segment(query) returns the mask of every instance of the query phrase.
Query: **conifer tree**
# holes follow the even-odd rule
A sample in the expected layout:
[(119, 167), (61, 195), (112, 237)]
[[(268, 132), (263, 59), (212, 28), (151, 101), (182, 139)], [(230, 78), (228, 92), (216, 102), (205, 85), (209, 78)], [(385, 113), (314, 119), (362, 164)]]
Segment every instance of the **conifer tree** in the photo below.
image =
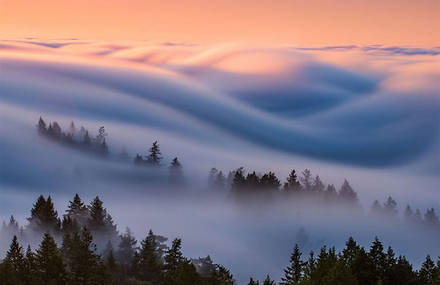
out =
[(141, 280), (150, 282), (153, 284), (159, 284), (161, 281), (161, 274), (160, 274), (162, 267), (161, 261), (160, 257), (156, 251), (157, 243), (156, 238), (151, 229), (145, 239), (141, 241), (140, 257), (139, 264), (138, 268), (139, 268), (138, 278)]
[(174, 185), (178, 185), (183, 183), (183, 173), (182, 166), (180, 162), (176, 156), (172, 161), (169, 168), (169, 180), (170, 184)]
[(160, 162), (162, 159), (159, 145), (157, 141), (155, 141), (149, 150), (149, 154), (147, 157), (147, 161), (150, 165), (155, 166), (160, 166)]
[(25, 258), (24, 256), (22, 247), (19, 245), (18, 241), (17, 236), (14, 235), (12, 242), (9, 249), (6, 254), (5, 261), (9, 263), (12, 267), (14, 271), (16, 276), (20, 279), (23, 280), (26, 274), (25, 269), (26, 271), (26, 265)]
[(95, 231), (104, 231), (105, 227), (106, 211), (103, 206), (103, 202), (100, 200), (98, 196), (96, 196), (89, 206), (89, 211), (90, 215), (88, 223), (90, 230)]
[(46, 134), (47, 132), (46, 124), (44, 120), (43, 120), (41, 116), (40, 116), (38, 124), (38, 130), (40, 134)]
[(344, 182), (341, 187), (338, 194), (342, 201), (346, 202), (352, 205), (357, 203), (357, 201), (358, 201), (356, 192), (355, 192), (346, 179), (345, 178)]
[(36, 253), (35, 260), (36, 267), (37, 271), (36, 278), (43, 284), (66, 284), (66, 273), (62, 258), (60, 253), (54, 240), (52, 236), (46, 233), (44, 236), (40, 246)]
[(96, 254), (96, 247), (93, 243), (91, 233), (84, 227), (80, 233), (74, 233), (71, 239), (67, 234), (64, 238), (63, 245), (69, 270), (70, 282), (73, 284), (94, 284), (98, 274), (99, 257)]
[(269, 275), (267, 275), (263, 282), (263, 285), (275, 285), (275, 281), (272, 280)]
[(257, 280), (258, 281), (253, 281), (255, 280), (251, 277), (250, 276), (250, 280), (248, 284), (246, 285), (259, 285), (259, 281)]
[(86, 129), (84, 136), (83, 137), (83, 141), (82, 141), (85, 146), (90, 146), (91, 144), (91, 139), (89, 135), (89, 133)]
[(76, 193), (72, 201), (69, 201), (68, 209), (66, 211), (66, 216), (82, 226), (84, 226), (88, 218), (88, 214), (89, 214), (88, 210), (86, 206), (82, 201), (79, 195), (77, 194)]
[(284, 269), (284, 277), (282, 278), (282, 282), (279, 284), (286, 285), (295, 285), (299, 284), (300, 280), (301, 280), (303, 271), (304, 263), (301, 259), (302, 254), (299, 249), (298, 244), (295, 244), (293, 251), (290, 257), (290, 262), (289, 266)]
[(132, 263), (133, 258), (136, 252), (136, 247), (137, 241), (134, 237), (130, 229), (127, 226), (125, 233), (120, 236), (120, 243), (118, 248), (117, 257), (118, 260), (121, 265), (127, 270)]
[(289, 192), (292, 191), (300, 191), (301, 189), (301, 185), (298, 179), (295, 168), (294, 170), (293, 168), (287, 179), (287, 183), (285, 189), (285, 191)]
[(134, 159), (134, 164), (137, 165), (142, 165), (146, 162), (143, 159), (141, 155), (137, 154), (136, 155)]
[(310, 170), (309, 169), (305, 169), (302, 173), (302, 175), (300, 178), (301, 183), (305, 191), (310, 191), (312, 188), (312, 175)]
[(383, 206), (383, 210), (386, 215), (390, 217), (395, 217), (397, 214), (397, 202), (390, 196), (389, 196)]
[(440, 281), (438, 278), (438, 274), (436, 266), (433, 260), (431, 259), (430, 255), (427, 255), (425, 260), (422, 265), (418, 273), (418, 275), (419, 281), (423, 284), (435, 284), (434, 281)]

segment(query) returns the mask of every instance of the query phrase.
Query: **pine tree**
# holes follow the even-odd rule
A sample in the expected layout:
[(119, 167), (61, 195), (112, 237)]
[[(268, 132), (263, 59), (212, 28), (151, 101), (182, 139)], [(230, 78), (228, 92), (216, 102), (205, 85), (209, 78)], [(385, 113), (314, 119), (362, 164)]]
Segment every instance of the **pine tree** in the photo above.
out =
[(38, 231), (43, 232), (47, 232), (47, 231), (55, 233), (59, 232), (61, 222), (59, 220), (57, 211), (55, 210), (50, 195), (46, 200), (41, 194), (31, 210), (31, 216), (28, 220), (33, 228)]
[(261, 187), (265, 190), (274, 191), (278, 191), (281, 184), (279, 180), (273, 172), (268, 172), (261, 177), (260, 181)]
[(161, 159), (162, 159), (159, 145), (157, 141), (155, 141), (149, 150), (149, 154), (147, 157), (147, 161), (150, 165), (155, 166), (160, 166), (160, 163)]
[(390, 196), (389, 196), (383, 206), (383, 210), (386, 215), (390, 217), (395, 217), (397, 214), (397, 202)]
[(437, 278), (437, 270), (436, 266), (434, 262), (431, 258), (430, 255), (427, 255), (425, 260), (422, 265), (418, 273), (418, 277), (420, 282), (423, 284), (434, 284), (434, 282)]
[(137, 154), (136, 155), (134, 159), (134, 164), (137, 165), (142, 165), (146, 162), (143, 159), (141, 155)]
[(301, 280), (304, 266), (304, 262), (300, 260), (302, 254), (299, 249), (298, 244), (295, 244), (294, 249), (290, 257), (290, 262), (289, 266), (284, 269), (284, 277), (282, 278), (282, 282), (279, 284), (286, 285), (294, 285), (299, 284), (300, 280)]
[(120, 236), (120, 242), (117, 254), (117, 258), (120, 264), (127, 270), (132, 263), (132, 261), (136, 251), (136, 247), (137, 241), (134, 237), (130, 229), (127, 226), (125, 233)]
[(145, 239), (141, 241), (140, 257), (139, 266), (139, 272), (137, 277), (141, 280), (150, 282), (153, 284), (159, 284), (161, 281), (161, 275), (160, 273), (162, 268), (161, 259), (156, 250), (157, 244), (156, 237), (150, 229), (148, 234)]
[(43, 120), (41, 116), (40, 116), (38, 124), (38, 130), (40, 134), (47, 134), (47, 130), (45, 121)]
[(356, 192), (355, 192), (346, 179), (345, 179), (339, 191), (339, 196), (341, 200), (352, 205), (357, 203), (357, 201), (358, 201)]
[(89, 133), (86, 129), (84, 136), (83, 137), (83, 141), (82, 141), (85, 146), (90, 146), (91, 144), (91, 139), (89, 135)]
[(271, 280), (270, 276), (268, 275), (267, 275), (263, 282), (263, 285), (275, 285), (275, 281)]
[(39, 281), (44, 284), (66, 284), (66, 274), (65, 269), (61, 255), (54, 240), (52, 236), (46, 233), (44, 236), (40, 246), (36, 253), (35, 261), (37, 272), (36, 276)]
[(25, 269), (26, 271), (26, 265), (25, 258), (24, 256), (22, 247), (19, 245), (18, 241), (17, 236), (14, 235), (12, 242), (9, 249), (6, 254), (5, 261), (11, 264), (16, 276), (20, 279), (23, 280), (26, 274)]
[(312, 175), (310, 170), (309, 169), (305, 169), (302, 173), (302, 175), (300, 178), (300, 180), (304, 190), (306, 191), (310, 191), (312, 188)]
[(425, 214), (424, 216), (424, 220), (427, 225), (431, 226), (435, 226), (439, 224), (439, 219), (436, 214), (434, 208), (430, 208), (432, 209), (427, 209)]
[(169, 180), (170, 184), (175, 185), (181, 185), (183, 182), (183, 173), (182, 166), (177, 157), (175, 157), (172, 161), (170, 166), (169, 169)]
[(376, 273), (381, 280), (385, 279), (384, 278), (385, 273), (386, 269), (386, 257), (382, 243), (380, 241), (377, 236), (376, 236), (370, 247), (369, 255), (374, 264), (376, 269)]
[(292, 169), (287, 179), (287, 183), (285, 189), (285, 191), (290, 192), (296, 192), (301, 190), (301, 185), (298, 179), (295, 169)]
[(246, 285), (259, 285), (259, 281), (257, 280), (258, 281), (253, 281), (255, 280), (251, 277), (250, 276), (250, 280), (248, 284)]
[(82, 201), (79, 195), (77, 194), (76, 193), (72, 201), (69, 201), (68, 210), (67, 208), (65, 217), (66, 216), (70, 218), (80, 225), (83, 226), (85, 225), (88, 218), (89, 213), (87, 208), (85, 204)]
[(100, 231), (104, 231), (105, 227), (106, 211), (103, 206), (103, 202), (100, 200), (98, 196), (96, 196), (89, 206), (89, 210), (90, 216), (88, 221), (88, 225), (90, 229), (90, 230), (98, 232)]
[(324, 191), (325, 187), (325, 186), (319, 176), (320, 175), (316, 175), (313, 181), (312, 190), (316, 193), (322, 193)]
[(63, 251), (65, 251), (69, 271), (70, 281), (73, 284), (94, 284), (97, 276), (99, 262), (99, 258), (96, 254), (96, 246), (92, 242), (92, 234), (84, 227), (80, 233), (74, 233), (71, 239), (67, 234), (64, 238), (63, 243)]

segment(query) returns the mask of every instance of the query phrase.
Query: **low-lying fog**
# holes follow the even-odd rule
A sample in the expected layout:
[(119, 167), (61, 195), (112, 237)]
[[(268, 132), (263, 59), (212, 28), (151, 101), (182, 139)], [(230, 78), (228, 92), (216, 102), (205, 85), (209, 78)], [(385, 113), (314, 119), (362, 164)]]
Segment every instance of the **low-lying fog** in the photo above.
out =
[[(369, 55), (375, 63), (364, 72), (335, 64), (330, 61), (322, 62), (323, 55), (312, 57), (288, 50), (262, 50), (258, 52), (289, 58), (289, 69), (280, 76), (272, 74), (262, 77), (219, 67), (219, 58), (214, 65), (204, 52), (190, 60), (191, 64), (166, 64), (145, 70), (139, 67), (115, 66), (105, 68), (93, 61), (74, 63), (34, 56), (27, 45), (26, 55), (11, 53), (12, 48), (0, 54), (0, 218), (7, 221), (12, 213), (23, 226), (38, 195), (52, 195), (60, 216), (76, 192), (87, 202), (98, 194), (114, 218), (121, 233), (127, 225), (133, 230), (138, 240), (142, 239), (149, 228), (169, 238), (182, 237), (184, 254), (190, 257), (212, 255), (213, 260), (231, 269), (237, 280), (242, 282), (252, 276), (262, 279), (267, 273), (279, 280), (295, 242), (299, 243), (305, 255), (325, 244), (341, 249), (350, 235), (366, 247), (376, 236), (418, 266), (427, 254), (440, 256), (439, 233), (403, 223), (402, 213), (407, 204), (422, 211), (432, 207), (440, 213), (439, 144), (439, 101), (433, 81), (415, 79), (405, 88), (396, 88), (395, 81), (417, 73), (410, 69), (397, 72), (394, 66), (402, 64), (394, 55), (386, 54), (395, 65), (390, 67)], [(338, 189), (346, 178), (357, 192), (362, 211), (355, 214), (343, 208), (331, 209), (310, 202), (266, 201), (263, 206), (238, 204), (224, 191), (208, 189), (207, 180), (210, 167), (221, 169), (224, 173), (242, 166), (249, 171), (265, 172), (274, 171), (283, 184), (292, 167), (299, 172), (307, 168), (321, 177), (325, 184), (334, 184)], [(64, 130), (74, 121), (77, 128), (83, 125), (94, 137), (99, 127), (106, 126), (110, 157), (104, 160), (38, 136), (36, 125), (41, 115), (47, 123), (57, 121)], [(155, 180), (166, 174), (169, 163), (176, 155), (182, 163), (187, 187), (172, 191)], [(161, 173), (133, 165), (132, 160), (137, 153), (144, 155), (155, 139), (159, 142), (163, 157)], [(397, 201), (400, 219), (381, 219), (370, 217), (370, 208), (374, 200), (384, 201), (390, 195)], [(430, 66), (420, 66), (414, 59), (415, 70), (423, 69), (428, 78), (439, 77)], [(246, 51), (223, 55), (228, 64)], [(124, 163), (117, 159), (123, 148), (131, 159)], [(437, 54), (426, 60), (438, 61)], [(50, 51), (37, 51), (45, 55)]]

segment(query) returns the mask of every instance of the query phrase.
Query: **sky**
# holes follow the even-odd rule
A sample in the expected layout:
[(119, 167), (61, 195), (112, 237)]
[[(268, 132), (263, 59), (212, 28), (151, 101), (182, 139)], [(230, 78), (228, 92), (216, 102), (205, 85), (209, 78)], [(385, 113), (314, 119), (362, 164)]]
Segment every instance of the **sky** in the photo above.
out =
[(440, 46), (440, 20), (438, 16), (440, 9), (440, 2), (436, 0), (371, 0), (367, 1), (361, 0), (276, 0), (217, 0), (213, 1), (197, 0), (178, 1), (174, 0), (157, 1), (147, 0), (79, 0), (75, 1), (57, 0), (41, 0), (37, 1), (17, 0), (0, 0), (0, 36), (4, 38), (30, 37), (63, 39), (68, 38), (78, 38), (90, 40), (111, 40), (172, 41), (198, 43), (241, 42), (296, 45), (316, 45), (367, 44)]

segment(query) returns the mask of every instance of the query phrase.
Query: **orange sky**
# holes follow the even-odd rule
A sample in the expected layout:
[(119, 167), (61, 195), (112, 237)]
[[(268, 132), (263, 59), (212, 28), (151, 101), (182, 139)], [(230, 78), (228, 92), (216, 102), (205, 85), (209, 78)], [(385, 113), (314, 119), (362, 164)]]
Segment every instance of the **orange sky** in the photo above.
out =
[(275, 44), (317, 45), (353, 44), (418, 45), (440, 45), (440, 0), (271, 0), (89, 0), (0, 0), (0, 37), (5, 38), (38, 37), (47, 38), (77, 38), (93, 40), (155, 40), (211, 43), (236, 41)]

